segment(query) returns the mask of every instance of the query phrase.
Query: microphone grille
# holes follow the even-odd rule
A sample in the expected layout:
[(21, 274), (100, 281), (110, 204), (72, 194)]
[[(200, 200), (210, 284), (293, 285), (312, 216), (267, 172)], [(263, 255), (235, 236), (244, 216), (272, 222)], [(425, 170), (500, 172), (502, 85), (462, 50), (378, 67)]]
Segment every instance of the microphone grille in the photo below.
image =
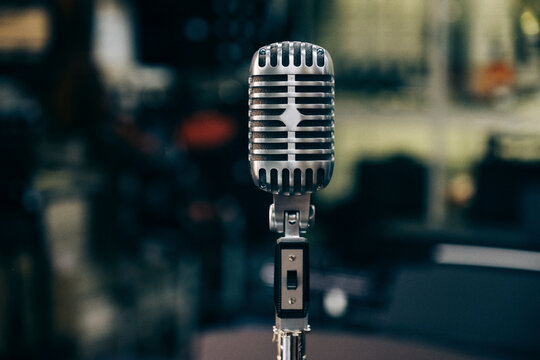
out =
[(334, 76), (331, 58), (323, 48), (305, 42), (283, 42), (272, 44), (262, 48), (253, 56), (249, 80), (249, 157), (253, 180), (261, 189), (278, 194), (300, 194), (321, 189), (329, 183), (333, 171), (334, 155)]

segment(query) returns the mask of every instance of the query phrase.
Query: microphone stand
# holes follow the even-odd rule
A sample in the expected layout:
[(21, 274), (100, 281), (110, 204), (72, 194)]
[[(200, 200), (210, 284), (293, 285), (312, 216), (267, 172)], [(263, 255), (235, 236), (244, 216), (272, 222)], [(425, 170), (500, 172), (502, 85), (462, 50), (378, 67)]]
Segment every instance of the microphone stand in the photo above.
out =
[(274, 336), (272, 341), (277, 342), (277, 360), (306, 360), (305, 334), (311, 331), (308, 324), (309, 282), (309, 248), (307, 239), (301, 236), (314, 221), (315, 207), (310, 204), (310, 193), (300, 195), (286, 196), (277, 194), (273, 196), (274, 203), (270, 206), (269, 213), (270, 230), (284, 235), (277, 240), (275, 250), (274, 269), (274, 301), (276, 312), (276, 324), (273, 329)]

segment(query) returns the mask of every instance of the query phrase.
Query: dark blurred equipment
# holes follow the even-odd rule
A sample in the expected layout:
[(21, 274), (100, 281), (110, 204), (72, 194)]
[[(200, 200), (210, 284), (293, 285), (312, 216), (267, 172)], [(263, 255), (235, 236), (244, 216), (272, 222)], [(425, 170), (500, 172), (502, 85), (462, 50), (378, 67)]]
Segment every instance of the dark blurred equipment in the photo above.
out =
[(310, 291), (309, 280), (309, 249), (307, 239), (299, 236), (314, 222), (315, 208), (310, 203), (311, 193), (326, 187), (332, 175), (334, 163), (334, 75), (333, 64), (329, 54), (322, 48), (308, 43), (292, 42), (282, 42), (263, 47), (254, 54), (250, 68), (249, 131), (249, 157), (252, 177), (258, 187), (273, 194), (273, 203), (269, 209), (270, 229), (284, 235), (277, 240), (274, 263), (274, 301), (276, 312), (276, 323), (274, 330), (277, 346), (277, 359), (303, 359), (306, 353), (305, 334), (310, 331), (307, 317)]
[(471, 217), (474, 222), (493, 226), (520, 227), (526, 232), (530, 241), (530, 246), (535, 247), (540, 246), (537, 235), (540, 231), (537, 218), (539, 208), (536, 201), (540, 190), (540, 159), (534, 156), (528, 159), (524, 159), (514, 154), (536, 154), (540, 140), (535, 135), (509, 135), (499, 134), (492, 136), (489, 140), (485, 157), (477, 166), (476, 170), (477, 176), (477, 191), (471, 206)]
[(57, 0), (50, 1), (40, 0), (31, 0), (25, 1), (7, 0), (0, 3), (0, 73), (6, 73), (15, 78), (33, 94), (47, 115), (47, 133), (60, 136), (67, 131), (86, 131), (89, 138), (93, 140), (98, 123), (103, 119), (99, 79), (90, 58), (91, 32), (91, 23), (93, 12), (93, 0), (84, 0), (73, 2)]
[[(47, 233), (47, 216), (48, 198), (39, 181), (51, 144), (63, 135), (65, 130), (91, 130), (100, 108), (95, 100), (99, 91), (98, 81), (89, 60), (90, 26), (93, 2), (85, 0), (75, 2), (34, 0), (24, 1), (6, 0), (0, 4), (0, 233), (0, 329), (0, 359), (24, 358), (72, 357), (75, 333), (62, 333), (60, 319), (68, 312), (58, 311), (54, 290), (65, 285), (58, 282), (51, 270), (54, 247)], [(49, 175), (50, 185), (63, 176), (53, 160), (53, 168)], [(69, 192), (68, 186), (64, 186), (60, 193)], [(69, 323), (76, 323), (77, 319), (69, 319)]]
[(0, 277), (0, 358), (28, 357), (50, 353), (52, 329), (50, 301), (50, 267), (47, 247), (42, 234), (41, 223), (41, 203), (39, 194), (34, 188), (32, 182), (35, 166), (35, 155), (39, 133), (42, 128), (41, 108), (35, 99), (15, 80), (3, 77), (0, 81)]
[[(412, 158), (403, 155), (399, 155), (387, 159), (377, 160), (362, 160), (356, 167), (356, 183), (350, 200), (334, 209), (327, 217), (329, 226), (337, 231), (336, 237), (339, 241), (333, 240), (332, 244), (336, 251), (343, 254), (343, 260), (353, 266), (364, 265), (376, 263), (388, 255), (391, 249), (383, 245), (378, 240), (380, 227), (385, 221), (402, 220), (421, 221), (425, 213), (427, 178), (427, 169), (423, 164)], [(426, 253), (415, 248), (405, 248), (395, 251), (397, 256), (422, 256)], [(351, 238), (350, 234), (357, 234)]]
[(42, 127), (40, 106), (35, 99), (29, 96), (17, 82), (11, 78), (0, 78), (0, 163), (3, 170), (0, 180), (0, 203), (4, 206), (22, 206), (24, 193), (27, 189), (35, 164), (35, 151), (37, 143), (37, 136)]
[(360, 185), (357, 200), (361, 212), (373, 220), (379, 220), (395, 218), (408, 218), (419, 219), (423, 217), (425, 211), (426, 181), (427, 172), (424, 166), (413, 159), (405, 156), (398, 156), (382, 161), (373, 161), (367, 160), (360, 163), (357, 172)]
[(145, 0), (138, 0), (136, 13), (138, 25), (139, 54), (141, 62), (155, 64), (168, 64), (181, 69), (196, 68), (215, 68), (219, 66), (231, 67), (245, 62), (259, 44), (271, 38), (279, 38), (288, 32), (288, 5), (286, 1), (244, 0), (233, 1), (203, 0), (181, 5), (176, 1), (166, 0), (149, 1)]
[(490, 350), (494, 353), (508, 354), (505, 358), (536, 359), (540, 353), (540, 345), (538, 341), (538, 324), (540, 320), (540, 311), (537, 300), (540, 295), (540, 272), (509, 269), (491, 269), (483, 267), (436, 265), (409, 265), (399, 269), (395, 276), (394, 296), (390, 304), (387, 317), (388, 321), (387, 326), (395, 331), (401, 331), (413, 336), (430, 337)]

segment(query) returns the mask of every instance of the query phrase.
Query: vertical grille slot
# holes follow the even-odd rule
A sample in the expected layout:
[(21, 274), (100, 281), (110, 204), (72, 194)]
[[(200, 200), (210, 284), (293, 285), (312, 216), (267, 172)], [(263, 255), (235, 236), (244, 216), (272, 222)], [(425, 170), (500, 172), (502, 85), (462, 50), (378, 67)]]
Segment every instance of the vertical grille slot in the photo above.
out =
[(265, 49), (261, 49), (259, 50), (258, 63), (260, 67), (264, 67), (266, 64), (266, 51)]
[(271, 184), (271, 191), (273, 192), (277, 192), (278, 190), (278, 174), (277, 169), (271, 169), (270, 176)]
[(320, 67), (324, 66), (324, 50), (323, 50), (319, 48), (317, 51), (317, 65)]
[(310, 167), (309, 169), (307, 169), (305, 174), (306, 178), (305, 183), (306, 191), (313, 191), (313, 171)]
[(265, 188), (267, 187), (266, 170), (264, 169), (260, 169), (259, 172), (259, 187), (261, 188)]
[(294, 170), (294, 192), (296, 193), (300, 193), (301, 191), (302, 186), (301, 179), (301, 170), (297, 168), (297, 169)]
[(287, 169), (283, 169), (282, 174), (282, 188), (284, 193), (289, 193), (290, 189), (289, 178), (289, 170)]
[(272, 45), (270, 49), (270, 65), (274, 67), (277, 66), (277, 51), (278, 49), (276, 45)]
[(294, 42), (293, 47), (294, 65), (296, 66), (300, 66), (301, 64), (301, 44), (298, 42)]
[(313, 48), (312, 44), (306, 44), (305, 48), (306, 58), (306, 63), (305, 61), (306, 66), (312, 66), (313, 64)]
[(289, 42), (283, 42), (282, 47), (282, 65), (285, 66), (289, 66)]
[(317, 185), (318, 187), (322, 187), (324, 184), (324, 169), (320, 168), (317, 171)]

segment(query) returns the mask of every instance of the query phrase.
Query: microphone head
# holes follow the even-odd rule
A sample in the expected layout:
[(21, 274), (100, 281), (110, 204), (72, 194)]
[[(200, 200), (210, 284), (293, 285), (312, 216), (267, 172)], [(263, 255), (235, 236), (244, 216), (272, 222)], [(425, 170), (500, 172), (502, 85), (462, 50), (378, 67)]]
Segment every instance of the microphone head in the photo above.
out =
[(250, 69), (249, 85), (249, 158), (252, 176), (255, 183), (261, 189), (275, 194), (292, 195), (299, 195), (312, 192), (324, 188), (330, 182), (334, 165), (334, 74), (332, 60), (327, 51), (319, 46), (303, 42), (281, 42), (262, 47), (253, 56)]

